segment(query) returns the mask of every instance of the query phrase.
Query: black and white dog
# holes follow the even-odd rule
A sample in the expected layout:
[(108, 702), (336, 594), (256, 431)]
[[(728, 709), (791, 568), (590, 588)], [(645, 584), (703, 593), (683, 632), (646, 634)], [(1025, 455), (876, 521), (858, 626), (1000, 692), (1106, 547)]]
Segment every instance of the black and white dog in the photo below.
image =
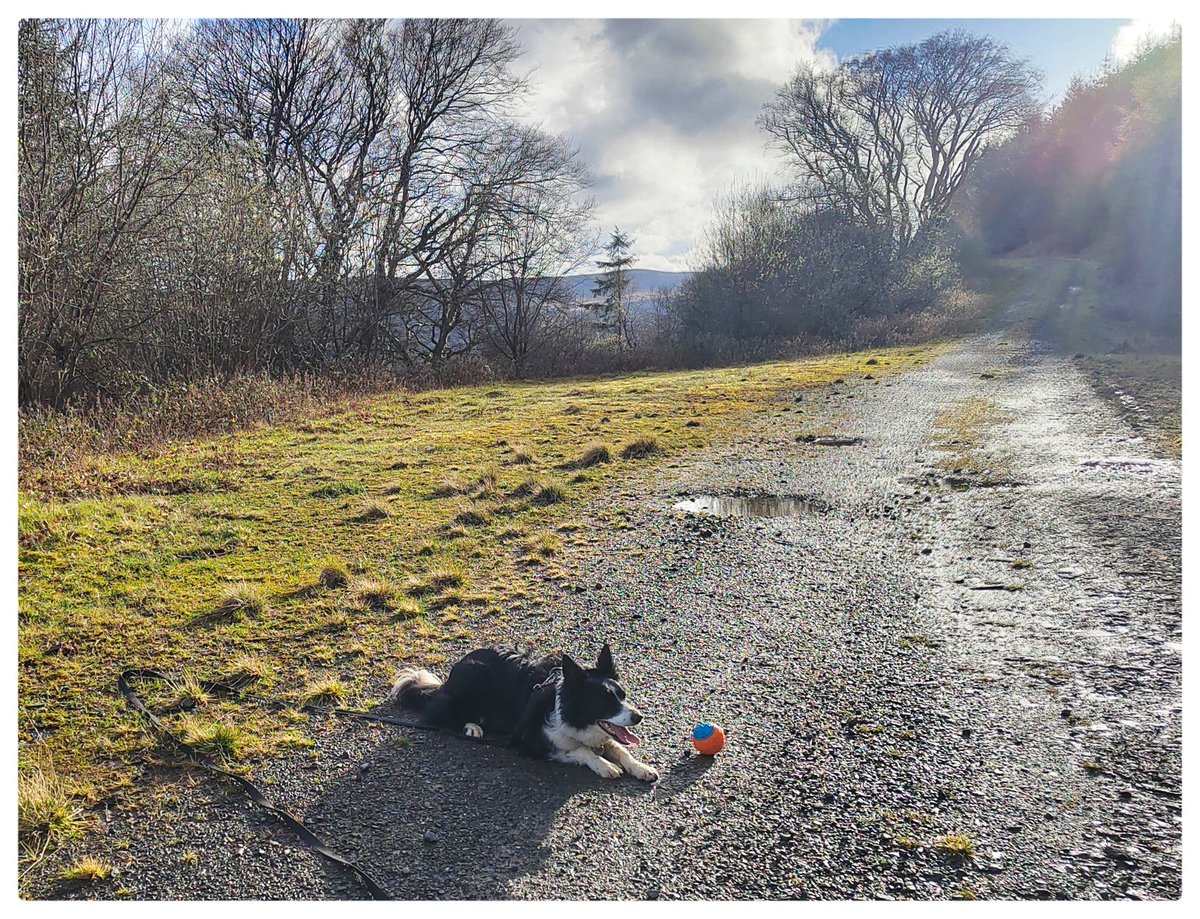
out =
[(629, 728), (644, 717), (628, 700), (620, 683), (609, 646), (605, 643), (593, 668), (582, 668), (566, 653), (538, 659), (518, 652), (491, 648), (471, 652), (454, 665), (445, 683), (427, 670), (405, 669), (400, 672), (388, 700), (421, 713), (423, 723), (446, 729), (461, 730), (469, 737), (481, 740), (486, 734), (531, 757), (585, 765), (604, 778), (617, 778), (624, 772), (651, 783), (660, 777), (656, 769), (636, 759), (631, 752), (641, 741)]

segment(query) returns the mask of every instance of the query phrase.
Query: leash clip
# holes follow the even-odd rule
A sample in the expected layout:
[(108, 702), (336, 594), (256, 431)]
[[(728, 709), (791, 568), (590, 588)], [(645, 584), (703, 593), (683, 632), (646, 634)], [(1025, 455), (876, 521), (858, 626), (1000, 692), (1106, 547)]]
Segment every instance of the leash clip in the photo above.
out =
[(533, 691), (538, 691), (558, 682), (561, 678), (562, 674), (562, 668), (556, 668), (551, 671), (549, 676), (543, 681), (533, 687)]

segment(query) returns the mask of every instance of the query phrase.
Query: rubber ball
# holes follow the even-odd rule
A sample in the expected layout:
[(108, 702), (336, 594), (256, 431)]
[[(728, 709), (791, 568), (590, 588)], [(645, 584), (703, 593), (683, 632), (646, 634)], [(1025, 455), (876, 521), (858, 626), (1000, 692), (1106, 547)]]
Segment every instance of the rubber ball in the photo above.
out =
[(713, 756), (722, 750), (725, 744), (725, 735), (721, 727), (708, 722), (704, 722), (697, 725), (692, 732), (692, 742), (697, 751), (704, 755)]

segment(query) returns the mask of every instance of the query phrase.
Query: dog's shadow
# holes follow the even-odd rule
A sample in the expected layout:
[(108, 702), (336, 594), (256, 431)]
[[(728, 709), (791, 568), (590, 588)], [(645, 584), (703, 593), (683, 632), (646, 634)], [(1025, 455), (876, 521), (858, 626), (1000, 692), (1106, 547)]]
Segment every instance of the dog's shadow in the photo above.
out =
[[(509, 882), (537, 871), (551, 853), (545, 840), (561, 807), (575, 795), (629, 797), (674, 796), (704, 775), (707, 757), (691, 757), (666, 771), (653, 787), (628, 777), (617, 780), (601, 779), (585, 768), (526, 759), (504, 748), (435, 733), (389, 730), (378, 732), (381, 739), (362, 763), (348, 763), (335, 784), (329, 785), (307, 810), (306, 821), (334, 847), (366, 868), (396, 899), (500, 899), (510, 897)], [(326, 866), (331, 887), (349, 894), (352, 888), (333, 866)]]

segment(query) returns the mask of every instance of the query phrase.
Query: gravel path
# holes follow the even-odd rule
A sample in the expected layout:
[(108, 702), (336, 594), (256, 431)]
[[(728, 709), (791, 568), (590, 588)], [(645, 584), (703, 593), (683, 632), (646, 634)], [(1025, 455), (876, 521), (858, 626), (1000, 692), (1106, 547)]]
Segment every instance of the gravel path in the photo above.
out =
[[(589, 655), (610, 639), (632, 697), (646, 714), (644, 757), (665, 773), (653, 789), (631, 780), (604, 782), (584, 769), (530, 762), (455, 738), (354, 724), (320, 724), (317, 754), (281, 758), (260, 774), (275, 795), (402, 898), (718, 898), (1179, 897), (1181, 882), (1181, 720), (1180, 465), (1152, 454), (1071, 363), (1009, 332), (979, 337), (904, 378), (848, 380), (758, 416), (733, 443), (692, 454), (606, 499), (627, 509), (630, 528), (606, 530), (602, 543), (565, 554), (571, 584), (511, 626), (512, 638)], [(148, 815), (110, 814), (107, 840), (131, 839), (128, 849), (95, 852), (120, 865), (119, 883), (140, 898), (361, 897), (362, 890), (223, 785), (199, 777)], [(722, 518), (677, 513), (672, 503), (696, 495), (774, 494), (809, 499), (797, 516)], [(947, 473), (960, 445), (935, 422), (983, 405), (992, 417), (964, 472)], [(725, 725), (730, 746), (713, 760), (689, 754), (687, 731), (702, 718)], [(796, 442), (799, 433), (822, 428), (862, 440), (846, 447)], [(969, 857), (946, 851), (947, 838), (975, 848)]]

